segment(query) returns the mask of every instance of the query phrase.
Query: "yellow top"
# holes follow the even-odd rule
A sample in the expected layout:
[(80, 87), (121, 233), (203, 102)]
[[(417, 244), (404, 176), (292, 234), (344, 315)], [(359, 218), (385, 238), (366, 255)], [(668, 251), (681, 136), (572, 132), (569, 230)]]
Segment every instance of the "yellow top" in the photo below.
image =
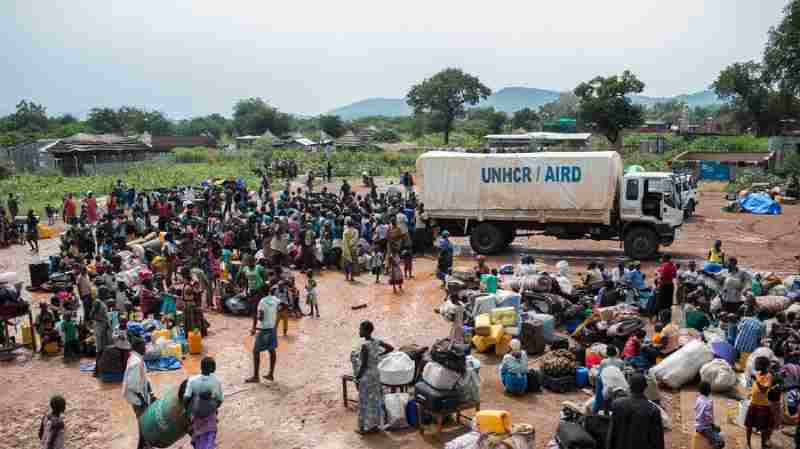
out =
[(723, 251), (712, 248), (710, 252), (709, 253), (708, 261), (714, 263), (723, 264), (725, 255)]
[(758, 373), (751, 389), (751, 405), (762, 406), (769, 406), (768, 393), (769, 390), (772, 385), (772, 375), (768, 373), (764, 374)]

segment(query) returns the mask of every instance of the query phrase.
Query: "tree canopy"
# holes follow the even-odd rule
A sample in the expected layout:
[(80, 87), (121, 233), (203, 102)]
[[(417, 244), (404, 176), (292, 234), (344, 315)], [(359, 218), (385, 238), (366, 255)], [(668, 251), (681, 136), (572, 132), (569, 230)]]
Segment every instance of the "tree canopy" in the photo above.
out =
[(291, 118), (288, 114), (282, 113), (257, 96), (245, 99), (241, 99), (235, 104), (233, 120), (234, 128), (240, 135), (260, 135), (269, 129), (275, 136), (280, 136), (286, 133), (290, 130)]
[(415, 114), (427, 112), (433, 112), (438, 114), (442, 120), (442, 131), (444, 135), (444, 143), (448, 144), (454, 120), (465, 116), (467, 105), (475, 105), (492, 94), (491, 90), (481, 83), (479, 79), (456, 68), (448, 68), (412, 87), (406, 97), (407, 102), (414, 110)]
[(32, 101), (22, 100), (16, 106), (16, 111), (13, 115), (13, 123), (16, 130), (22, 132), (45, 132), (48, 127), (48, 119), (45, 107)]
[(573, 91), (579, 99), (579, 117), (586, 123), (593, 123), (600, 132), (613, 144), (619, 143), (622, 129), (639, 127), (644, 122), (644, 110), (642, 106), (634, 105), (629, 97), (630, 94), (641, 93), (645, 85), (631, 72), (626, 70), (620, 75), (616, 75), (605, 78), (599, 76), (587, 82), (582, 83)]
[(529, 131), (534, 129), (540, 123), (540, 118), (536, 111), (526, 107), (514, 113), (511, 121), (513, 129), (524, 129)]
[(334, 138), (338, 138), (344, 135), (346, 131), (346, 127), (341, 119), (338, 115), (322, 115), (319, 119), (319, 125), (324, 132), (330, 136)]
[(776, 83), (783, 92), (792, 94), (800, 97), (800, 0), (792, 0), (784, 9), (784, 17), (779, 25), (770, 29), (767, 44), (764, 55), (764, 63), (766, 67), (765, 75), (770, 83)]

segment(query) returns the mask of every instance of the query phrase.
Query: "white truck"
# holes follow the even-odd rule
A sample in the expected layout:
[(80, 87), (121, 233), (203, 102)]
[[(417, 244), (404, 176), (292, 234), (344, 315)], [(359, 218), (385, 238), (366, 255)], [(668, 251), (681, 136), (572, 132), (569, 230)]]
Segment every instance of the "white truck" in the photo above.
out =
[(680, 198), (684, 213), (684, 218), (688, 218), (693, 215), (699, 202), (697, 190), (697, 182), (693, 175), (689, 174), (678, 174), (676, 186)]
[(423, 203), (432, 225), (448, 230), (453, 236), (469, 236), (472, 249), (479, 254), (491, 254), (503, 251), (520, 235), (542, 234), (563, 239), (617, 240), (622, 242), (626, 255), (635, 259), (653, 258), (661, 246), (669, 246), (678, 238), (684, 215), (676, 187), (677, 178), (671, 173), (640, 172), (624, 174), (621, 157), (615, 152), (565, 152), (506, 154), (474, 154), (433, 151), (422, 154), (416, 164), (418, 198)]

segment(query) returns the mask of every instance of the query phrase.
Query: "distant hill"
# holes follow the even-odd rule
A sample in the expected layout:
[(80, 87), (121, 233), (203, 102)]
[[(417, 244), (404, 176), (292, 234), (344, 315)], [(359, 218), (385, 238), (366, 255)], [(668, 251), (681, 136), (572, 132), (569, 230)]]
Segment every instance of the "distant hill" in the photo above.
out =
[[(561, 93), (557, 91), (544, 89), (521, 87), (509, 87), (498, 90), (479, 105), (483, 107), (491, 106), (498, 110), (511, 114), (526, 107), (537, 109), (544, 104), (557, 100)], [(372, 116), (382, 116), (393, 117), (411, 115), (412, 109), (406, 104), (405, 99), (377, 98), (370, 98), (332, 110), (329, 114), (339, 115), (343, 120), (349, 120)], [(723, 102), (711, 91), (707, 90), (690, 94), (685, 94), (672, 97), (653, 97), (637, 95), (632, 97), (635, 103), (648, 106), (673, 100), (682, 101), (691, 107), (700, 106), (717, 105)]]
[(411, 115), (413, 111), (407, 104), (405, 99), (375, 98), (370, 98), (345, 106), (337, 108), (329, 112), (329, 114), (336, 115), (345, 120), (349, 120), (372, 116), (379, 116), (394, 117)]

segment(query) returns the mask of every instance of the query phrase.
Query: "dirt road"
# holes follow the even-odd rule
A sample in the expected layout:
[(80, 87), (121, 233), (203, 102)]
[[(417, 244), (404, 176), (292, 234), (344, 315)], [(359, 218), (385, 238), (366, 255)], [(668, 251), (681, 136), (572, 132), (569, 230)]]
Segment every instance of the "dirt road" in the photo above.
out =
[[(342, 408), (340, 375), (350, 372), (349, 354), (358, 344), (357, 331), (360, 320), (369, 319), (376, 324), (376, 335), (396, 346), (413, 343), (429, 346), (434, 340), (446, 335), (449, 327), (432, 310), (444, 297), (434, 276), (435, 260), (423, 257), (415, 262), (415, 279), (407, 281), (404, 294), (394, 294), (384, 278), (378, 286), (370, 276), (363, 275), (354, 283), (347, 283), (339, 272), (329, 272), (319, 275), (320, 320), (305, 318), (291, 322), (288, 337), (279, 337), (278, 364), (275, 383), (252, 385), (243, 382), (251, 373), (249, 319), (210, 314), (211, 332), (205, 343), (207, 355), (214, 355), (227, 397), (220, 414), (219, 448), (264, 448), (435, 448), (459, 434), (461, 430), (422, 438), (414, 431), (388, 433), (362, 438), (354, 434), (356, 412)], [(49, 395), (63, 393), (67, 401), (68, 448), (122, 449), (135, 447), (135, 426), (133, 414), (122, 398), (119, 384), (108, 386), (79, 371), (77, 364), (63, 365), (61, 357), (47, 358), (25, 354), (13, 362), (0, 364), (0, 447), (37, 448), (38, 420), (46, 410)], [(680, 242), (668, 249), (679, 259), (702, 258), (713, 240), (721, 239), (728, 254), (739, 256), (744, 266), (785, 273), (795, 270), (793, 256), (800, 253), (797, 223), (800, 216), (800, 207), (790, 206), (778, 217), (725, 214), (719, 211), (724, 202), (719, 194), (702, 195), (698, 216), (684, 226)], [(497, 357), (481, 355), (482, 409), (509, 409), (515, 422), (532, 424), (536, 429), (537, 447), (542, 447), (555, 432), (562, 401), (588, 399), (586, 394), (557, 395), (549, 393), (513, 398), (504, 395), (497, 375)], [(605, 242), (559, 241), (539, 237), (516, 241), (512, 254), (490, 258), (493, 265), (518, 261), (520, 253), (531, 252), (550, 267), (563, 257), (571, 261), (576, 275), (588, 257), (598, 257), (612, 264), (622, 253), (615, 243)], [(665, 403), (675, 424), (667, 436), (667, 448), (689, 447), (687, 431), (691, 429), (694, 393), (687, 391), (681, 394), (665, 393)], [(186, 357), (182, 371), (149, 374), (156, 391), (160, 393), (199, 371), (199, 356)], [(31, 256), (23, 246), (0, 250), (0, 268), (19, 272), (25, 279)], [(54, 253), (56, 240), (42, 241), (42, 255)], [(743, 430), (725, 425), (728, 435), (740, 440)], [(725, 420), (724, 401), (719, 400), (716, 420)], [(364, 309), (353, 311), (351, 305), (368, 304)], [(471, 264), (470, 260), (459, 258), (455, 264)], [(741, 447), (741, 441), (730, 442), (728, 447)], [(191, 447), (187, 439), (175, 447)], [(297, 275), (299, 285), (305, 285), (304, 276)], [(47, 299), (37, 295), (33, 301)]]

